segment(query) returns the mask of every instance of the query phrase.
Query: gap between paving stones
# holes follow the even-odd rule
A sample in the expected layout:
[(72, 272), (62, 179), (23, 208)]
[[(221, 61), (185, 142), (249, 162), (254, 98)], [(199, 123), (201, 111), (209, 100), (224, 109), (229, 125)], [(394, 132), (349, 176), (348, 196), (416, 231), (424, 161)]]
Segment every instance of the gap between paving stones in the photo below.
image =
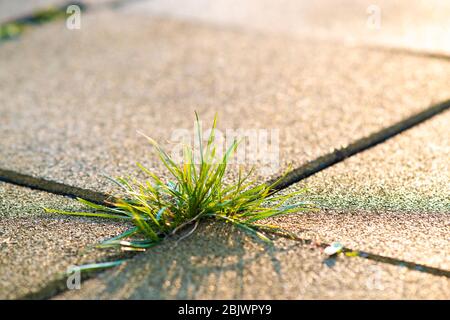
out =
[[(381, 263), (385, 263), (399, 267), (404, 267), (411, 270), (425, 273), (437, 276), (443, 276), (450, 279), (450, 271), (402, 260), (361, 251), (355, 250), (345, 247), (343, 247), (339, 255), (349, 259), (357, 257)], [(50, 299), (68, 290), (66, 286), (66, 277), (62, 276), (48, 284), (40, 290), (18, 298), (18, 300), (27, 300)], [(292, 235), (280, 232), (274, 232), (273, 235), (297, 242), (303, 245), (311, 245), (323, 249), (330, 245), (326, 243), (316, 243), (309, 239), (305, 239)], [(100, 271), (96, 272), (93, 272), (83, 275), (83, 281), (91, 279), (106, 271)], [(335, 255), (329, 257), (323, 260), (334, 260), (339, 256)], [(353, 253), (353, 256), (347, 256), (348, 253)], [(133, 261), (131, 257), (130, 262)], [(137, 256), (140, 253), (136, 253)]]
[(106, 194), (91, 190), (73, 186), (49, 180), (43, 178), (39, 178), (13, 171), (0, 168), (0, 181), (14, 184), (32, 189), (44, 191), (55, 194), (66, 196), (72, 198), (82, 198), (98, 204), (103, 204), (106, 199), (111, 197)]
[[(102, 1), (96, 4), (95, 1), (85, 1), (81, 0), (75, 1), (68, 0), (56, 5), (44, 5), (38, 8), (34, 11), (38, 11), (42, 9), (45, 10), (50, 8), (60, 10), (66, 9), (69, 5), (76, 5), (80, 7), (82, 11), (86, 11), (106, 9), (118, 9), (127, 5), (138, 2), (143, 0), (116, 0)], [(13, 23), (19, 23), (28, 21), (33, 20), (34, 14), (30, 13), (31, 14), (24, 14), (8, 19), (2, 23), (0, 25), (4, 24)]]
[(450, 54), (441, 53), (426, 51), (416, 50), (408, 48), (395, 47), (391, 47), (376, 45), (363, 45), (360, 47), (376, 51), (391, 53), (402, 54), (412, 56), (442, 60), (446, 61), (450, 61)]
[[(279, 191), (285, 188), (360, 152), (370, 148), (395, 136), (400, 133), (413, 127), (450, 108), (450, 99), (432, 106), (422, 111), (395, 124), (366, 137), (360, 139), (345, 147), (332, 152), (307, 163), (291, 171), (286, 176), (278, 186), (275, 191)], [(72, 186), (57, 182), (22, 174), (11, 170), (0, 169), (0, 180), (5, 182), (66, 196), (73, 198), (80, 197), (97, 203), (101, 203), (109, 197), (108, 195), (91, 190)], [(450, 271), (402, 260), (370, 253), (357, 251), (349, 248), (343, 248), (342, 253), (357, 253), (358, 257), (407, 268), (411, 270), (419, 271), (438, 276), (444, 276), (450, 279)], [(65, 285), (66, 278), (62, 277), (50, 283), (38, 292), (20, 298), (22, 299), (47, 299), (66, 290)], [(315, 244), (310, 240), (301, 238), (294, 236), (281, 233), (274, 234), (283, 237), (306, 244)], [(315, 245), (321, 248), (327, 247), (330, 244), (323, 243)], [(91, 278), (98, 274), (98, 273), (88, 274), (85, 278)]]
[[(307, 163), (289, 172), (276, 187), (276, 191), (282, 190), (316, 173), (359, 153), (375, 146), (423, 122), (449, 109), (450, 109), (450, 100), (448, 100), (434, 105), (397, 123), (385, 128), (366, 137), (361, 138), (341, 149), (337, 149), (329, 153)], [(275, 178), (267, 183), (275, 182)]]
[[(347, 253), (354, 253), (356, 257), (364, 258), (370, 260), (407, 268), (411, 270), (418, 271), (438, 276), (444, 276), (450, 279), (450, 271), (425, 265), (385, 256), (374, 254), (368, 252), (356, 250), (350, 249), (352, 248), (343, 247), (341, 251), (345, 255)], [(290, 235), (282, 233), (274, 233), (274, 235), (285, 238), (300, 242), (304, 244), (314, 244), (321, 248), (326, 248), (331, 244), (323, 243), (315, 243), (311, 240), (298, 237), (294, 235)], [(329, 259), (333, 259), (332, 255)]]
[[(66, 9), (67, 8), (72, 5), (78, 6), (83, 12), (90, 11), (98, 11), (104, 9), (110, 9), (115, 10), (132, 3), (142, 1), (140, 0), (111, 0), (98, 3), (91, 1), (67, 1), (57, 5), (50, 5), (39, 7), (31, 13), (17, 16), (0, 23), (0, 43), (14, 39), (21, 36), (25, 28), (36, 27), (53, 21), (56, 18), (52, 18), (48, 20), (40, 20), (41, 18), (35, 14), (45, 12), (45, 10), (55, 10), (54, 13), (65, 13)], [(19, 33), (11, 37), (2, 38), (2, 29), (8, 25), (20, 26), (21, 30)], [(56, 19), (61, 18), (59, 15)]]
[[(387, 140), (449, 109), (450, 109), (450, 99), (432, 106), (395, 124), (385, 128), (366, 137), (359, 139), (343, 148), (335, 150), (303, 165), (289, 172), (276, 187), (274, 191), (280, 191), (316, 173), (359, 153)], [(0, 168), (0, 181), (14, 184), (30, 188), (70, 197), (75, 198), (79, 197), (95, 203), (103, 203), (107, 198), (111, 199), (110, 195), (53, 181), (24, 174), (14, 171)], [(278, 178), (267, 181), (268, 185), (278, 179)]]
[[(441, 60), (450, 61), (450, 55), (448, 54), (436, 52), (418, 50), (410, 48), (394, 47), (379, 45), (364, 44), (359, 46), (360, 47), (376, 51), (403, 54), (407, 55)], [(95, 11), (105, 9), (109, 9), (116, 10), (131, 4), (142, 1), (143, 0), (115, 0), (103, 1), (99, 3), (96, 3), (92, 1), (85, 1), (81, 0), (74, 2), (69, 1), (55, 7), (58, 9), (62, 9), (67, 7), (70, 5), (77, 5), (81, 7), (83, 11)], [(33, 14), (18, 16), (17, 18), (8, 20), (1, 24), (0, 25), (5, 25), (11, 23), (19, 23), (33, 19)], [(340, 43), (342, 41), (335, 41)]]

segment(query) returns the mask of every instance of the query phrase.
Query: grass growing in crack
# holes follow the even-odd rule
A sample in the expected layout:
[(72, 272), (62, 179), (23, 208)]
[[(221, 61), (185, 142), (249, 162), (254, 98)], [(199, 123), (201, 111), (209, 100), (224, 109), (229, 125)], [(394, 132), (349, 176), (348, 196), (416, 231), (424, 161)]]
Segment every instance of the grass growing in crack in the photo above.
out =
[(124, 250), (142, 251), (156, 245), (166, 238), (181, 233), (181, 238), (185, 238), (194, 232), (201, 220), (213, 219), (231, 223), (266, 241), (270, 241), (265, 233), (269, 231), (280, 231), (276, 226), (258, 223), (261, 219), (292, 213), (311, 208), (307, 202), (298, 202), (294, 204), (287, 204), (292, 198), (305, 191), (303, 190), (275, 197), (272, 191), (281, 179), (272, 184), (258, 184), (250, 180), (252, 170), (245, 176), (240, 168), (237, 181), (228, 185), (224, 181), (227, 165), (237, 149), (239, 143), (235, 140), (222, 156), (217, 156), (217, 147), (214, 142), (215, 138), (216, 117), (205, 146), (202, 143), (203, 139), (197, 114), (196, 113), (199, 149), (196, 153), (191, 146), (185, 146), (183, 151), (184, 161), (178, 165), (153, 139), (146, 137), (156, 150), (171, 179), (167, 180), (157, 176), (141, 164), (137, 166), (150, 178), (143, 182), (132, 179), (120, 178), (112, 179), (125, 193), (125, 197), (118, 197), (102, 206), (82, 199), (77, 199), (93, 211), (89, 212), (70, 212), (53, 209), (45, 209), (49, 212), (90, 217), (127, 220), (133, 223), (134, 227), (115, 237), (101, 243), (99, 247), (120, 247)]

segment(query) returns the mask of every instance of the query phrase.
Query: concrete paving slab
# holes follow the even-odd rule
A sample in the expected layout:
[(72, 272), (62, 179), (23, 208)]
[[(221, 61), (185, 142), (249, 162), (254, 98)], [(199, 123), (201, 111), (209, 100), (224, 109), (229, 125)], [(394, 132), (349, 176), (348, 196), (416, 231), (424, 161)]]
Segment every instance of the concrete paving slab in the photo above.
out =
[(363, 49), (350, 49), (332, 44), (292, 40), (288, 38), (258, 34), (162, 19), (114, 13), (93, 14), (85, 13), (81, 30), (67, 30), (61, 22), (47, 24), (26, 34), (18, 40), (4, 44), (0, 51), (0, 110), (1, 114), (0, 167), (87, 188), (109, 191), (112, 187), (101, 176), (102, 172), (112, 176), (129, 174), (137, 160), (158, 171), (158, 162), (145, 141), (135, 130), (140, 130), (162, 142), (169, 141), (176, 129), (192, 130), (194, 109), (198, 111), (205, 124), (209, 124), (215, 112), (219, 114), (219, 129), (280, 129), (280, 173), (290, 163), (296, 166), (393, 123), (436, 102), (447, 99), (450, 76), (450, 64), (435, 60)]
[(300, 236), (328, 242), (339, 241), (348, 247), (449, 270), (450, 266), (450, 166), (450, 137), (447, 132), (450, 121), (450, 113), (446, 112), (382, 144), (348, 159), (313, 176), (298, 185), (283, 191), (288, 192), (305, 185), (310, 188), (309, 197), (323, 209), (319, 212), (277, 218), (279, 224), (292, 231), (299, 232)]
[(301, 299), (403, 299), (408, 298), (435, 299), (447, 299), (450, 295), (450, 279), (440, 276), (435, 276), (392, 265), (378, 263), (360, 258), (338, 257), (332, 265), (319, 250), (291, 240), (278, 240), (273, 247), (266, 247), (235, 231), (226, 226), (203, 225), (198, 232), (176, 245), (171, 241), (141, 255), (115, 270), (107, 271), (96, 278), (82, 283), (80, 290), (70, 290), (54, 298), (59, 299)]
[(117, 251), (96, 249), (91, 247), (103, 240), (116, 235), (125, 230), (126, 224), (102, 220), (61, 216), (44, 213), (42, 207), (56, 208), (66, 210), (80, 210), (80, 206), (74, 200), (8, 184), (0, 183), (0, 299), (13, 299), (35, 294), (44, 289), (51, 291), (50, 284), (59, 279), (64, 278), (64, 274), (70, 266), (74, 265), (104, 261), (110, 256), (117, 255)]
[(340, 41), (351, 44), (378, 45), (397, 48), (401, 47), (421, 51), (426, 51), (446, 54), (450, 54), (450, 47), (448, 40), (450, 33), (450, 22), (448, 18), (450, 11), (450, 4), (444, 0), (423, 1), (419, 0), (402, 0), (398, 1), (380, 0), (376, 1), (366, 0), (322, 0), (316, 1), (278, 0), (220, 0), (216, 1), (200, 0), (149, 0), (135, 2), (124, 8), (128, 12), (156, 15), (170, 16), (187, 20), (202, 21), (215, 24), (275, 33), (284, 33), (296, 36), (333, 41)]

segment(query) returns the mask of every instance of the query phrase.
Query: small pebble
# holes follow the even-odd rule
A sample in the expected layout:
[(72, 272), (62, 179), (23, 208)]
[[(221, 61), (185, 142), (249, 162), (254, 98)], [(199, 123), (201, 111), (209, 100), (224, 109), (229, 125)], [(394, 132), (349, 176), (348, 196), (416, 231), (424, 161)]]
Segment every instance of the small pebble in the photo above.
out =
[(341, 252), (343, 248), (343, 246), (341, 243), (337, 242), (333, 242), (332, 244), (324, 249), (324, 253), (330, 256), (334, 255)]

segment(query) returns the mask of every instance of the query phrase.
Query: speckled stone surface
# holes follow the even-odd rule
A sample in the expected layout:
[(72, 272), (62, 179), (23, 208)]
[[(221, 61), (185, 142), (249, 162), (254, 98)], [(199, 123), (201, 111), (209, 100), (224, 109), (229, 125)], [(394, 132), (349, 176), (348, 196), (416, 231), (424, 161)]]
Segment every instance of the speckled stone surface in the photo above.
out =
[(214, 1), (202, 0), (147, 0), (132, 3), (127, 7), (123, 7), (125, 11), (146, 14), (172, 16), (181, 19), (197, 21), (274, 33), (283, 33), (296, 36), (355, 44), (377, 45), (387, 47), (400, 47), (423, 51), (435, 52), (449, 54), (450, 48), (448, 41), (450, 34), (450, 23), (448, 17), (450, 10), (450, 3), (445, 0), (399, 0), (395, 1), (385, 0), (314, 0), (218, 0)]
[(450, 165), (450, 138), (448, 131), (450, 120), (450, 112), (446, 112), (380, 145), (348, 159), (309, 178), (305, 181), (284, 191), (289, 192), (306, 185), (310, 190), (308, 197), (323, 209), (318, 212), (290, 216), (278, 218), (278, 223), (291, 231), (297, 231), (305, 237), (328, 242), (339, 241), (350, 247), (450, 270)]
[(7, 0), (0, 0), (0, 23), (23, 17), (23, 16), (28, 15), (36, 11), (36, 10), (45, 9), (52, 6), (58, 6), (69, 2), (66, 0), (13, 0), (15, 1)]
[(160, 247), (139, 256), (118, 269), (107, 271), (96, 278), (82, 283), (80, 290), (70, 290), (54, 298), (59, 299), (301, 299), (448, 299), (450, 295), (450, 279), (440, 276), (435, 276), (393, 265), (377, 263), (366, 259), (339, 256), (332, 264), (320, 250), (290, 240), (278, 240), (273, 247), (266, 247), (241, 234), (241, 232), (227, 228), (203, 225), (197, 233), (175, 245), (173, 241), (168, 241)]
[(100, 261), (104, 261), (108, 256), (117, 255), (117, 251), (96, 249), (92, 247), (102, 240), (119, 234), (125, 230), (126, 224), (105, 220), (63, 216), (45, 213), (42, 208), (46, 207), (74, 211), (82, 209), (80, 205), (74, 200), (0, 182), (0, 299), (14, 299), (38, 292), (57, 279), (64, 278), (64, 274), (69, 266)]
[[(219, 129), (279, 129), (279, 174), (291, 163), (296, 166), (382, 128), (426, 107), (449, 97), (450, 63), (437, 60), (359, 49), (351, 49), (324, 42), (295, 41), (291, 38), (174, 21), (129, 14), (99, 12), (83, 14), (82, 30), (67, 30), (62, 21), (46, 24), (23, 35), (19, 40), (6, 43), (0, 48), (0, 150), (0, 167), (106, 192), (112, 188), (101, 175), (123, 175), (132, 173), (138, 160), (159, 173), (158, 161), (143, 137), (135, 131), (140, 130), (170, 148), (174, 145), (167, 142), (178, 128), (193, 131), (194, 109), (199, 112), (205, 128), (209, 126), (215, 113), (219, 115)], [(260, 176), (266, 179), (269, 175), (264, 171)]]

